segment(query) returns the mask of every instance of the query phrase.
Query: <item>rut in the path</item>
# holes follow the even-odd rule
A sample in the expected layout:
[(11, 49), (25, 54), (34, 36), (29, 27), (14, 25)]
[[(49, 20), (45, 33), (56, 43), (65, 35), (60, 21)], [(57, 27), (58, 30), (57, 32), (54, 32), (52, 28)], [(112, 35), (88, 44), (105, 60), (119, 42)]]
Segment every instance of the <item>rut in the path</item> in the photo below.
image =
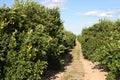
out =
[[(103, 71), (99, 70), (101, 69), (95, 68), (96, 64), (94, 64), (90, 61), (86, 59), (84, 59), (82, 52), (80, 43), (77, 41), (76, 40), (76, 45), (72, 51), (71, 50), (70, 54), (73, 58), (71, 63), (69, 63), (69, 62), (70, 57), (68, 55), (65, 59), (66, 63), (68, 63), (70, 64), (66, 66), (65, 67), (63, 71), (61, 71), (57, 72), (54, 76), (53, 74), (51, 77), (49, 77), (41, 80), (106, 80), (106, 77), (107, 73), (102, 70)], [(50, 71), (48, 71), (52, 73), (54, 72)]]
[(65, 71), (56, 75), (57, 76), (59, 77), (55, 79), (52, 80), (106, 80), (106, 77), (107, 73), (102, 70), (101, 70), (97, 68), (95, 68), (96, 64), (95, 64), (90, 61), (86, 59), (84, 59), (82, 52), (80, 43), (77, 41), (76, 40), (76, 45), (74, 49), (72, 50), (70, 54), (73, 56), (73, 61), (69, 64), (71, 65), (66, 66)]
[(75, 47), (70, 54), (73, 56), (73, 60), (71, 64), (68, 66), (66, 68), (64, 75), (63, 75), (61, 80), (83, 80), (84, 73), (82, 64), (80, 60), (81, 55), (80, 52), (81, 52), (80, 48), (80, 44), (77, 40), (76, 42), (76, 46)]

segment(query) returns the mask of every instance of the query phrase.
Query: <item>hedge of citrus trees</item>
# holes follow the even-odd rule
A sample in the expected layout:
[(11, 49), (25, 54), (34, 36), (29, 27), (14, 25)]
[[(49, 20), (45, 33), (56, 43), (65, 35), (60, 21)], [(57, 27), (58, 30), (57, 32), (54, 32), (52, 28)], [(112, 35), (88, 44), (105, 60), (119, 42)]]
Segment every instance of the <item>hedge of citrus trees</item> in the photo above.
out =
[(43, 73), (45, 69), (59, 69), (61, 66), (63, 62), (62, 58), (65, 53), (66, 55), (66, 51), (69, 51), (75, 44), (75, 35), (70, 32), (64, 30), (63, 23), (60, 18), (60, 13), (58, 8), (50, 9), (43, 6), (35, 2), (27, 0), (24, 3), (23, 0), (15, 0), (15, 4), (11, 7), (5, 7), (7, 6), (0, 7), (0, 79), (3, 80), (40, 80)]
[(107, 76), (108, 80), (119, 80), (120, 78), (120, 20), (117, 20), (113, 22), (114, 21), (106, 20), (100, 20), (100, 22), (95, 24), (92, 26), (88, 28), (83, 29), (82, 34), (78, 36), (78, 40), (80, 41), (82, 45), (82, 49), (85, 57), (86, 58), (93, 61), (94, 62), (100, 62), (100, 63), (105, 70), (108, 71), (108, 75)]

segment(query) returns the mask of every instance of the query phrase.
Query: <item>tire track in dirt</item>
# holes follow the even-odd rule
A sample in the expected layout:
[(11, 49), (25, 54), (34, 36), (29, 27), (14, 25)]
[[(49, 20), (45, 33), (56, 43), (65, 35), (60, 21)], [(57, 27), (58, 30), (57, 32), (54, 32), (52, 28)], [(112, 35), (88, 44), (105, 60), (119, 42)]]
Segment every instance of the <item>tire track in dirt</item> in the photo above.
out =
[[(107, 75), (107, 71), (106, 73), (103, 69), (98, 68), (101, 66), (97, 63), (93, 63), (90, 61), (84, 58), (81, 48), (81, 46), (79, 42), (78, 41), (78, 45), (80, 45), (80, 53), (81, 57), (80, 55), (80, 60), (82, 63), (82, 64), (84, 71), (84, 75), (83, 80), (108, 80), (106, 79)], [(78, 80), (79, 80), (79, 79), (78, 78)]]
[[(72, 55), (73, 58), (70, 64), (69, 62), (69, 65), (65, 66), (64, 71), (59, 72), (53, 76), (49, 79), (46, 80), (106, 80), (106, 78), (107, 72), (105, 72), (101, 69), (98, 69), (98, 67), (96, 63), (94, 64), (90, 61), (86, 59), (84, 59), (84, 56), (83, 56), (80, 43), (77, 41), (76, 40), (76, 45), (69, 54)], [(69, 60), (69, 57), (66, 57), (67, 60)]]

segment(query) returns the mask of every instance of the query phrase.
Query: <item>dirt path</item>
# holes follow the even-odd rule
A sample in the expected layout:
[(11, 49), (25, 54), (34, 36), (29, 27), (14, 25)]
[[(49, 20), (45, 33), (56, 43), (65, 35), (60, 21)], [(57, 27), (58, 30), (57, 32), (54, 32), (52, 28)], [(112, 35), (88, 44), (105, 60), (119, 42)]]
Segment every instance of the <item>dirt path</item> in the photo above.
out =
[[(81, 54), (80, 61), (82, 62), (84, 71), (84, 75), (83, 80), (108, 80), (106, 78), (107, 72), (104, 72), (103, 69), (100, 69), (98, 64), (96, 63), (91, 63), (93, 62), (86, 60), (88, 59), (84, 59), (82, 52), (79, 53)], [(79, 43), (78, 42), (78, 44), (79, 44)], [(78, 80), (79, 80), (79, 79), (78, 78)]]
[(73, 60), (71, 64), (68, 66), (67, 66), (63, 76), (62, 75), (62, 79), (55, 79), (58, 80), (83, 80), (84, 74), (84, 70), (82, 65), (83, 65), (80, 58), (81, 58), (80, 51), (80, 45), (77, 41), (76, 44), (77, 44), (70, 54), (73, 56)]
[[(71, 63), (63, 69), (65, 70), (63, 71), (58, 73), (50, 78), (50, 80), (106, 80), (106, 74), (108, 73), (104, 72), (96, 67), (97, 65), (92, 63), (92, 62), (85, 59), (84, 58), (81, 50), (81, 46), (79, 42), (77, 40), (76, 43), (77, 44), (73, 50), (71, 51), (70, 56), (71, 54), (73, 58)], [(69, 58), (68, 56), (67, 59)]]

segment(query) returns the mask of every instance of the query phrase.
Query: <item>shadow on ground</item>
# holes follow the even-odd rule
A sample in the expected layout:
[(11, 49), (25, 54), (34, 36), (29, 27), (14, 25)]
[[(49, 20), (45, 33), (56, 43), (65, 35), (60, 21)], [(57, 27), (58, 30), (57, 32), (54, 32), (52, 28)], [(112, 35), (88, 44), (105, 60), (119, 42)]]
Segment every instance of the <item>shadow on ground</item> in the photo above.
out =
[(41, 80), (53, 80), (57, 78), (58, 78), (58, 76), (54, 76), (57, 74), (61, 72), (64, 72), (65, 71), (65, 67), (69, 65), (72, 61), (73, 60), (73, 56), (69, 53), (68, 53), (64, 56), (63, 61), (64, 59), (64, 64), (62, 66), (60, 70), (46, 70), (43, 74)]
[(95, 66), (91, 69), (98, 69), (102, 72), (108, 71), (106, 70), (105, 70), (101, 64), (95, 64)]

